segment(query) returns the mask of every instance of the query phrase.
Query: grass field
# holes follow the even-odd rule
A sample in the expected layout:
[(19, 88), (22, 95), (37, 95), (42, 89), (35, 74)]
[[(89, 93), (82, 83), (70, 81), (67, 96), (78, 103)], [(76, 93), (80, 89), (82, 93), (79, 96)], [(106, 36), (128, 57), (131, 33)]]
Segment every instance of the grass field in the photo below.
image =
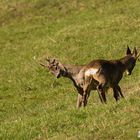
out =
[(92, 60), (97, 58), (108, 59), (118, 59), (125, 55), (127, 44), (130, 48), (137, 47), (140, 52), (140, 0), (10, 0), (0, 0), (0, 140), (7, 140), (64, 140), (133, 140), (138, 139), (137, 135), (140, 130), (140, 62), (138, 62), (131, 76), (124, 76), (120, 84), (126, 99), (121, 99), (117, 104), (114, 100), (111, 89), (107, 95), (108, 102), (107, 105), (102, 105), (96, 91), (90, 96), (89, 102), (86, 108), (76, 109), (76, 103), (77, 93), (72, 84), (72, 82), (67, 79), (62, 78), (58, 80), (46, 70), (39, 66), (38, 61), (43, 59), (48, 56), (58, 58), (62, 63), (77, 64), (85, 64)]

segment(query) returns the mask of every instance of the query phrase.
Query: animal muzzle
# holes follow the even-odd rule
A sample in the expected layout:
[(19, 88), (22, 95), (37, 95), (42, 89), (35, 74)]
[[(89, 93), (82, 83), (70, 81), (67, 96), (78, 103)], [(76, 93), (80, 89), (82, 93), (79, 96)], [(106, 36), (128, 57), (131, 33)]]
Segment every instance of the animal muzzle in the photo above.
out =
[(129, 70), (126, 71), (127, 75), (131, 75), (131, 71), (127, 71)]

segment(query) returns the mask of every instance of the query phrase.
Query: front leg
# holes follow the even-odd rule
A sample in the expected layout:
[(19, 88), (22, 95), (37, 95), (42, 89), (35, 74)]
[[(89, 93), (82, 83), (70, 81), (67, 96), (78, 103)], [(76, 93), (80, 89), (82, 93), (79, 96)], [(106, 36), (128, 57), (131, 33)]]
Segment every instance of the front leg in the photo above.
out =
[(117, 85), (117, 88), (122, 98), (124, 98), (124, 94), (123, 96), (121, 89), (119, 85)]
[(82, 99), (83, 104), (84, 108), (87, 104), (87, 95), (88, 97), (87, 92), (84, 92)]
[(90, 90), (91, 92), (90, 86), (92, 82), (92, 78), (90, 77), (85, 77), (84, 83), (83, 86), (83, 102), (84, 108), (87, 104), (87, 102), (89, 95), (90, 97)]
[(106, 97), (104, 88), (103, 84), (99, 84), (97, 87), (97, 92), (98, 90), (99, 97), (102, 103), (106, 103)]
[(86, 92), (82, 92), (78, 94), (77, 101), (77, 108), (79, 108), (83, 105), (85, 107), (87, 103), (87, 98), (88, 100), (89, 94)]
[(113, 87), (113, 92), (115, 100), (118, 101), (119, 99), (119, 95), (118, 90), (116, 86)]
[(82, 99), (83, 96), (80, 94), (78, 94), (77, 101), (77, 108), (80, 108), (82, 105), (82, 101), (83, 97)]

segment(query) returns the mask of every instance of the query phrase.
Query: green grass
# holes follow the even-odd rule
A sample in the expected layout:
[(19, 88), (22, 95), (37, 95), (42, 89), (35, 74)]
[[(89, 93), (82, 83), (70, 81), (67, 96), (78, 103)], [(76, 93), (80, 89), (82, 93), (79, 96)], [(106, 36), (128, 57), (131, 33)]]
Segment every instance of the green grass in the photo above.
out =
[(46, 70), (39, 66), (38, 61), (48, 56), (58, 58), (62, 63), (79, 64), (85, 64), (92, 60), (97, 58), (108, 59), (115, 59), (120, 58), (125, 55), (126, 47), (129, 44), (131, 48), (136, 47), (140, 50), (140, 4), (139, 0), (65, 0), (0, 0), (0, 139), (5, 140), (26, 140), (30, 139), (37, 140), (43, 140), (47, 139), (54, 140), (64, 139), (73, 140), (127, 140), (138, 139), (137, 134), (140, 129), (140, 63), (138, 62), (131, 76), (124, 76), (120, 84), (127, 100), (121, 100), (117, 103), (113, 100), (112, 91), (108, 92), (107, 96), (108, 102), (106, 106), (101, 104), (96, 91), (91, 96), (88, 104), (86, 108), (76, 109), (76, 103), (77, 93), (72, 84), (68, 79), (62, 78), (58, 80)]

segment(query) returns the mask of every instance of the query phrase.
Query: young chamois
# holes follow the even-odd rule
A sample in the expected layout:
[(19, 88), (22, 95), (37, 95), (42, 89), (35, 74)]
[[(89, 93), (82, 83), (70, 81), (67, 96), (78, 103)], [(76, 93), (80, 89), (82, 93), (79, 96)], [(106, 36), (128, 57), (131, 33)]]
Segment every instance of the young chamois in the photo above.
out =
[[(77, 105), (77, 107), (79, 107), (84, 103), (84, 107), (86, 104), (84, 101), (83, 103), (83, 86), (84, 82), (83, 82), (84, 80), (83, 73), (79, 74), (80, 70), (84, 68), (86, 66), (82, 65), (80, 66), (72, 65), (66, 65), (61, 63), (54, 59), (45, 59), (47, 60), (47, 64), (41, 63), (39, 64), (43, 66), (44, 66), (44, 67), (49, 69), (50, 72), (54, 75), (55, 75), (56, 78), (65, 77), (70, 79), (73, 83), (78, 92)], [(97, 82), (92, 79), (91, 78), (90, 85), (88, 85), (88, 94), (87, 98), (88, 98), (91, 90), (96, 90), (97, 84), (96, 84)]]
[(106, 98), (105, 94), (108, 89), (111, 88), (112, 88), (114, 93), (114, 97), (116, 100), (116, 102), (119, 98), (119, 94), (123, 97), (124, 97), (121, 91), (121, 89), (119, 85), (119, 83), (123, 76), (123, 73), (126, 71), (128, 75), (131, 75), (132, 71), (135, 66), (136, 61), (139, 56), (136, 48), (135, 47), (132, 53), (129, 47), (127, 47), (126, 56), (120, 59), (116, 60), (93, 60), (80, 71), (79, 74), (84, 74), (84, 78), (83, 91), (84, 89), (83, 97), (83, 101), (85, 105), (86, 105), (89, 92), (89, 87), (91, 79), (93, 79), (98, 83), (96, 89), (97, 87), (97, 90), (102, 102), (106, 102)]

